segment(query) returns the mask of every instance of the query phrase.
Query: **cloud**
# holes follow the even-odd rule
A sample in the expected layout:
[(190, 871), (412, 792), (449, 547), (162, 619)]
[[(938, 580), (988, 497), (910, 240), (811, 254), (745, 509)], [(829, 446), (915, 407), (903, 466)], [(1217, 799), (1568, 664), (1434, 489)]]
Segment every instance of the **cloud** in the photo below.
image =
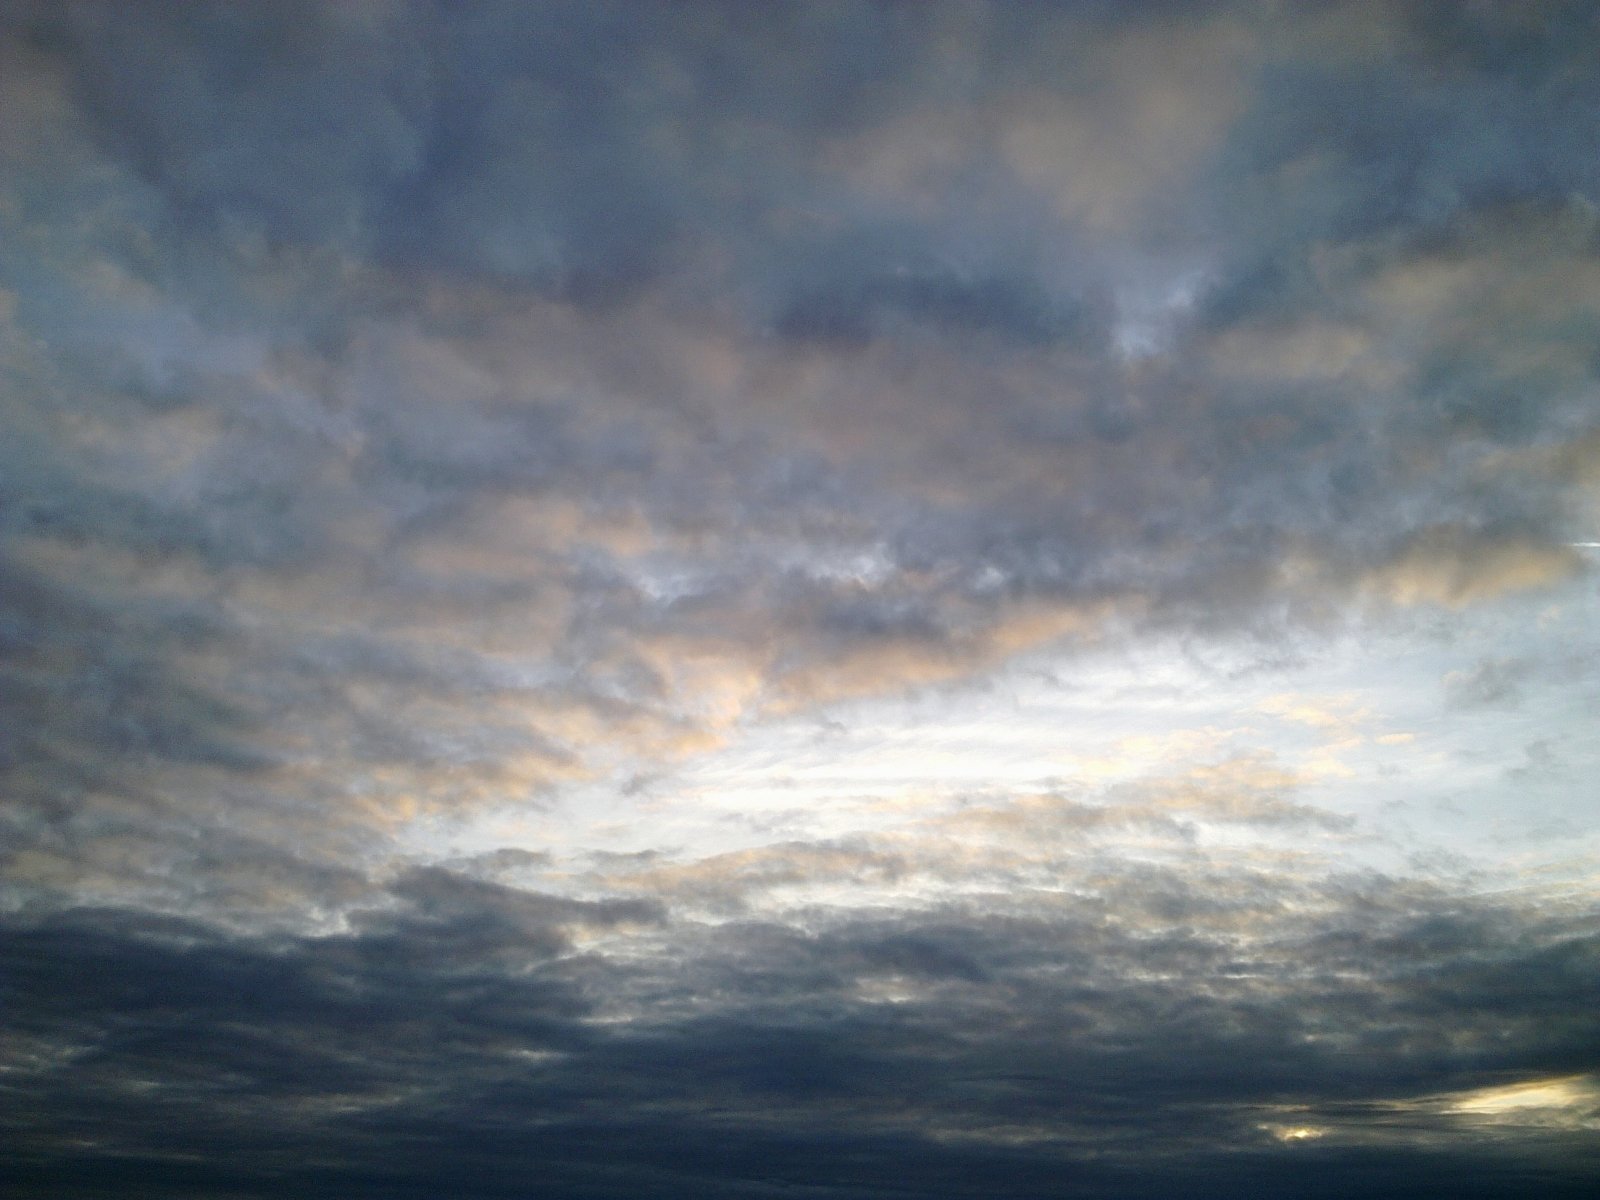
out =
[(1506, 659), (1485, 659), (1464, 670), (1452, 672), (1444, 679), (1445, 690), (1456, 703), (1463, 705), (1480, 705), (1515, 704), (1522, 683), (1534, 664)]
[[(1130, 1195), (1448, 1188), (1580, 1193), (1592, 1105), (1592, 897), (1428, 873), (1430, 831), (1385, 823), (1462, 789), (1447, 768), (1551, 793), (1580, 772), (1583, 649), (1539, 641), (1581, 626), (1596, 497), (1597, 93), (1593, 6), (1413, 4), (524, 4), (53, 5), (0, 4), (0, 929), (6, 944), (8, 1187), (19, 1195), (192, 1194), (553, 1195)], [(1331, 680), (1187, 740), (1148, 683), (1150, 730), (1111, 739), (1094, 697), (1036, 753), (1084, 770), (1020, 783), (1004, 757), (1023, 664), (1064, 673), (1153, 637), (1193, 655), (1254, 638), (1271, 664), (1403, 629), (1418, 655), (1492, 624), (1506, 644), (1424, 670), (1428, 698), (1382, 714), (1446, 746), (1428, 703), (1549, 718), (1496, 773), (1493, 746), (1401, 758), (1415, 772), (1368, 804), (1355, 751), (1380, 725)], [(850, 726), (906, 783), (876, 808), (813, 788), (778, 812), (785, 736), (809, 720)], [(875, 727), (872, 703), (963, 704), (983, 727), (955, 750)], [(649, 785), (717, 752), (724, 790)], [(1089, 736), (1118, 745), (1115, 770), (1085, 764)], [(970, 752), (957, 789), (937, 767)]]
[[(4, 352), (15, 383), (7, 474), (8, 631), (35, 659), (7, 685), (51, 726), (11, 750), (35, 813), (84, 779), (126, 778), (125, 819), (166, 829), (153, 794), (249, 796), (298, 840), (306, 822), (377, 828), (513, 793), (535, 798), (717, 745), (749, 721), (970, 678), (1019, 655), (1162, 627), (1200, 632), (1328, 621), (1370, 604), (1468, 606), (1557, 585), (1584, 569), (1568, 543), (1586, 497), (1580, 459), (1594, 436), (1585, 345), (1594, 245), (1590, 182), (1564, 149), (1570, 107), (1559, 5), (1547, 31), (1506, 18), (1521, 51), (1499, 55), (1499, 17), (1334, 8), (1249, 35), (1242, 15), (849, 8), (831, 22), (778, 14), (715, 32), (708, 7), (661, 14), (485, 5), (456, 21), (425, 4), (243, 15), (204, 5), (137, 22), (109, 6), (67, 10), (14, 6), (7, 87), (51, 131), (48, 146), (7, 122), (11, 164)], [(1159, 343), (1131, 356), (1117, 333), (1149, 295), (1175, 295)], [(930, 166), (885, 164), (905, 121), (925, 123)], [(1427, 129), (1451, 130), (1399, 194), (1389, 187)], [(1327, 126), (1324, 101), (1355, 77), (1383, 104), (1351, 93), (1348, 125)], [(1488, 143), (1466, 131), (1496, 95)], [(1165, 193), (1186, 187), (1194, 202), (1174, 217)], [(1104, 161), (1128, 140), (1127, 173)]]
[[(1433, 888), (1369, 878), (1327, 878), (1289, 894), (1270, 884), (1238, 910), (1252, 923), (1213, 927), (1176, 911), (1124, 907), (1123, 899), (1160, 893), (1163, 869), (1142, 866), (1139, 881), (1008, 917), (953, 902), (925, 913), (837, 911), (809, 930), (755, 922), (681, 928), (651, 949), (663, 913), (632, 901), (576, 902), (478, 883), (436, 869), (397, 879), (387, 902), (323, 937), (238, 938), (186, 922), (90, 910), (8, 926), (14, 1076), (35, 1099), (12, 1123), (10, 1177), (22, 1187), (92, 1120), (76, 1161), (180, 1179), (202, 1139), (233, 1146), (216, 1184), (250, 1193), (276, 1186), (279, 1147), (295, 1147), (300, 1171), (361, 1191), (373, 1178), (422, 1179), (448, 1168), (465, 1194), (497, 1195), (495, 1178), (557, 1164), (557, 1194), (589, 1195), (666, 1179), (730, 1181), (762, 1161), (761, 1179), (871, 1194), (887, 1186), (886, 1155), (945, 1172), (958, 1193), (1002, 1170), (1026, 1196), (1032, 1170), (1104, 1170), (1136, 1195), (1223, 1146), (1249, 1156), (1266, 1178), (1288, 1180), (1305, 1168), (1294, 1138), (1270, 1154), (1256, 1132), (1268, 1113), (1300, 1108), (1291, 1125), (1328, 1127), (1325, 1169), (1360, 1170), (1363, 1145), (1384, 1145), (1401, 1113), (1448, 1172), (1511, 1181), (1521, 1169), (1517, 1143), (1487, 1149), (1473, 1123), (1533, 1094), (1501, 1082), (1583, 1062), (1594, 1032), (1586, 994), (1593, 949), (1563, 921)], [(572, 955), (565, 931), (579, 925), (640, 930), (637, 949)], [(1550, 1123), (1556, 1161), (1581, 1170), (1581, 1131)], [(1391, 1187), (1410, 1174), (1404, 1157), (1366, 1160)], [(435, 1169), (411, 1160), (429, 1146), (444, 1148)], [(1141, 1110), (1136, 1142), (1125, 1114)]]
[(1530, 543), (1516, 539), (1463, 537), (1458, 530), (1427, 530), (1389, 562), (1371, 572), (1366, 585), (1400, 604), (1431, 603), (1455, 607), (1511, 591), (1547, 586), (1581, 569), (1581, 560), (1569, 548)]

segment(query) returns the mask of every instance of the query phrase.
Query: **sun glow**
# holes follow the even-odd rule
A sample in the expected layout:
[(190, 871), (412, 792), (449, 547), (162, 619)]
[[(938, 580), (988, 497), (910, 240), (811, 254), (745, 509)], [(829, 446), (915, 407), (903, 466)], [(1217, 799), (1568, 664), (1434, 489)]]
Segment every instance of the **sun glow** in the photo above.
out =
[(1285, 1143), (1293, 1143), (1317, 1140), (1325, 1136), (1328, 1131), (1322, 1127), (1307, 1125), (1266, 1125), (1262, 1127), (1278, 1141)]
[(1457, 1115), (1527, 1123), (1557, 1125), (1577, 1125), (1588, 1128), (1600, 1128), (1600, 1082), (1588, 1075), (1574, 1075), (1511, 1085), (1479, 1089), (1457, 1095), (1446, 1110)]

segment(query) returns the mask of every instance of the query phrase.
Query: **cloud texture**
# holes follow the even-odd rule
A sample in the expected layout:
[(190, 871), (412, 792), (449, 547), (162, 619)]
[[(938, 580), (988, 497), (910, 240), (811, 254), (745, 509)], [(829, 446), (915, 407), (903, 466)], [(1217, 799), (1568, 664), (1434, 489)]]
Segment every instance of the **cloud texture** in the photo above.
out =
[(1600, 709), (1592, 544), (1600, 534), (1600, 24), (1591, 4), (408, 3), (5, 3), (0, 12), (0, 898), (7, 1187), (17, 1196), (877, 1196), (1590, 1194), (1600, 1097), (1593, 722)]

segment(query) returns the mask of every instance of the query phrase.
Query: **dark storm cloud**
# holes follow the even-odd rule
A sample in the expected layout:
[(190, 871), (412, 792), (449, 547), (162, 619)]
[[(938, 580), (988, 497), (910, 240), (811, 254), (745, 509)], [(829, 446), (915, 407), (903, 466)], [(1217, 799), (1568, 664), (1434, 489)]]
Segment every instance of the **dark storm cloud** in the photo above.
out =
[[(613, 1195), (812, 1186), (828, 1194), (1047, 1194), (1050, 1172), (1080, 1175), (1093, 1194), (1157, 1195), (1177, 1177), (1212, 1195), (1254, 1177), (1261, 1187), (1298, 1189), (1309, 1161), (1402, 1195), (1422, 1160), (1449, 1182), (1511, 1187), (1535, 1168), (1558, 1194), (1575, 1194), (1591, 1159), (1577, 1130), (1547, 1129), (1538, 1167), (1432, 1098), (1508, 1081), (1597, 1071), (1591, 992), (1599, 965), (1585, 923), (1377, 878), (1321, 878), (1296, 895), (1268, 885), (1226, 928), (1126, 909), (1123, 900), (1162, 889), (1159, 867), (1099, 895), (1009, 918), (961, 905), (864, 917), (837, 911), (812, 932), (758, 922), (673, 930), (674, 954), (619, 961), (573, 951), (567, 930), (657, 925), (661, 912), (628, 900), (584, 903), (498, 888), (435, 869), (398, 880), (387, 905), (358, 912), (345, 933), (241, 939), (192, 922), (85, 909), (33, 922), (10, 918), (5, 932), (11, 1056), (8, 1176), (21, 1195), (39, 1194), (72, 1142), (70, 1178), (92, 1196), (97, 1177), (177, 1195), (210, 1187), (255, 1196), (313, 1184), (348, 1194), (419, 1194), (446, 1176), (457, 1195)], [(1266, 1128), (1317, 1119), (1342, 1122), (1329, 1145), (1275, 1145)], [(1403, 1150), (1383, 1142), (1395, 1121), (1422, 1137)]]

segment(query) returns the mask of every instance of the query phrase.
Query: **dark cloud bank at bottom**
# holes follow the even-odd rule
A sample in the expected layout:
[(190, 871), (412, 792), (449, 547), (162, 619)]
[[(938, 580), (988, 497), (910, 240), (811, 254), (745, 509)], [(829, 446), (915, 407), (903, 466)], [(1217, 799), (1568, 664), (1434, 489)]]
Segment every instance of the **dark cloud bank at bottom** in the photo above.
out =
[(1588, 1196), (1597, 1172), (1594, 1097), (1558, 1122), (1508, 1124), (1448, 1103), (1471, 1089), (1600, 1072), (1599, 953), (1589, 918), (1370, 875), (1336, 875), (1296, 888), (1257, 878), (1224, 903), (1177, 869), (1131, 865), (1098, 893), (1017, 907), (953, 900), (929, 909), (813, 911), (803, 922), (696, 922), (640, 900), (579, 901), (508, 888), (440, 868), (410, 872), (336, 934), (243, 934), (135, 910), (103, 908), (4, 918), (4, 986), (11, 1068), (2, 1078), (5, 1194), (193, 1197), (1086, 1196)]

